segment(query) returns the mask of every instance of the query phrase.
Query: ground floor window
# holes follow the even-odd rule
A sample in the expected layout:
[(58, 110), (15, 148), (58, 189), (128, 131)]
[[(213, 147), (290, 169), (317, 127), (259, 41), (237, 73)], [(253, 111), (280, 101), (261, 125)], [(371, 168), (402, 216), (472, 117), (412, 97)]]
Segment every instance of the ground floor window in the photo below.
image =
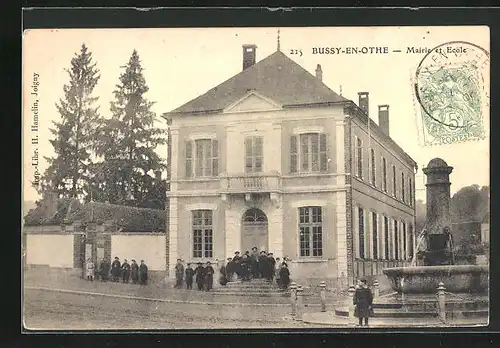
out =
[(373, 249), (372, 247), (373, 253), (373, 258), (374, 260), (378, 259), (379, 255), (378, 254), (378, 233), (377, 229), (378, 225), (377, 213), (373, 212), (372, 213), (372, 241)]
[(406, 223), (404, 222), (402, 222), (402, 226), (403, 242), (403, 259), (406, 260), (407, 258), (407, 242), (406, 227)]
[(322, 231), (322, 211), (321, 207), (299, 207), (299, 231), (300, 255), (301, 257), (314, 256), (323, 256)]
[(193, 240), (193, 258), (201, 258), (203, 257), (208, 258), (213, 258), (213, 237), (212, 214), (212, 210), (192, 210)]
[(364, 219), (364, 212), (363, 208), (359, 207), (358, 208), (358, 238), (359, 258), (364, 260), (365, 256), (365, 240)]
[(384, 216), (384, 242), (385, 258), (387, 261), (390, 257), (389, 248), (390, 247), (389, 240), (389, 224), (388, 217), (386, 216)]

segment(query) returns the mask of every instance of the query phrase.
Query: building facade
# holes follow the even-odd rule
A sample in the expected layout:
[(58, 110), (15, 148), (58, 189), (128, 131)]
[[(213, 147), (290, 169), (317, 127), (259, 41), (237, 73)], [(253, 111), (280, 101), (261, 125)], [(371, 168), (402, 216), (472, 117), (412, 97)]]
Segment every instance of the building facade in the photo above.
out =
[(242, 72), (175, 110), (164, 115), (169, 124), (170, 173), (168, 245), (170, 276), (173, 271), (177, 257), (188, 261), (215, 262), (233, 256), (235, 251), (245, 252), (255, 246), (260, 250), (273, 252), (275, 257), (287, 257), (293, 278), (329, 278), (380, 274), (382, 268), (406, 261), (411, 257), (414, 243), (415, 194), (414, 181), (416, 164), (389, 136), (389, 106), (379, 106), (379, 126), (367, 117), (368, 93), (360, 93), (359, 106), (334, 92), (323, 83), (321, 65), (316, 66), (316, 77), (279, 51), (256, 63), (256, 45), (244, 45), (243, 50), (243, 68)]

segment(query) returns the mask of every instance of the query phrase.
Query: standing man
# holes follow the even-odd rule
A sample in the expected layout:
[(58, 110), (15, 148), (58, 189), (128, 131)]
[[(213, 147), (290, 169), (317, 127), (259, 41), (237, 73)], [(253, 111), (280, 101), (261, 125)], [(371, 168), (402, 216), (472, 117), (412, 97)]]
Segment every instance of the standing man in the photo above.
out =
[(267, 279), (268, 279), (268, 271), (269, 265), (268, 258), (265, 251), (261, 251), (259, 258), (259, 272), (262, 278)]
[(203, 290), (204, 271), (204, 269), (201, 262), (198, 262), (195, 270), (196, 278), (197, 288), (199, 291)]
[(112, 280), (115, 282), (119, 282), (120, 272), (121, 268), (121, 264), (118, 257), (115, 257), (115, 258), (111, 266), (111, 270)]
[(175, 288), (179, 288), (178, 289), (182, 288), (183, 279), (184, 273), (184, 266), (182, 265), (182, 261), (181, 259), (177, 259), (177, 263), (175, 267), (176, 279), (176, 283)]
[(210, 291), (212, 289), (213, 285), (213, 280), (214, 270), (212, 266), (210, 261), (207, 261), (206, 266), (206, 267), (204, 270), (204, 274), (205, 282), (204, 280), (205, 289), (206, 291)]
[(276, 261), (273, 256), (273, 253), (269, 253), (268, 256), (268, 279), (271, 283), (273, 281), (275, 272), (275, 267)]
[(251, 263), (252, 277), (254, 278), (258, 278), (259, 276), (259, 265), (258, 263), (259, 255), (257, 246), (252, 248), (251, 259)]
[(232, 261), (232, 258), (228, 257), (230, 258), (227, 258), (227, 261), (225, 269), (226, 276), (227, 282), (233, 281), (234, 269), (234, 265)]
[(126, 258), (124, 261), (121, 268), (122, 272), (122, 277), (123, 283), (128, 283), (129, 281), (131, 269), (130, 263), (129, 265)]
[(370, 315), (372, 311), (373, 295), (370, 288), (367, 285), (367, 280), (363, 278), (360, 280), (358, 280), (358, 285), (355, 291), (353, 302), (355, 306), (354, 316), (359, 319), (359, 326), (363, 326), (363, 320), (365, 326), (368, 326), (368, 322)]
[(236, 251), (232, 261), (233, 262), (234, 272), (237, 274), (238, 278), (241, 278), (241, 259), (240, 252), (238, 251)]
[(139, 280), (139, 266), (133, 258), (131, 261), (131, 276), (132, 282), (133, 284), (137, 284)]
[(186, 279), (186, 288), (188, 289), (192, 289), (193, 281), (193, 277), (195, 273), (195, 270), (192, 268), (190, 263), (188, 263), (185, 271)]
[(109, 260), (103, 259), (100, 267), (101, 281), (103, 282), (107, 282), (109, 278), (110, 266), (110, 265), (108, 261)]
[(141, 260), (141, 263), (139, 267), (139, 271), (140, 283), (142, 285), (147, 285), (148, 279), (148, 268), (144, 261), (145, 260)]

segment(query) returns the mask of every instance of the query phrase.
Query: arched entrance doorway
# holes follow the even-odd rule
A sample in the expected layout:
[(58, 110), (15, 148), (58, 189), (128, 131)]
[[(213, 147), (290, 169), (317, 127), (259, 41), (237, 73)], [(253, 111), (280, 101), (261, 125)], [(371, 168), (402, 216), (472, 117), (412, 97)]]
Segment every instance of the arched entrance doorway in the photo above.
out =
[(252, 208), (243, 213), (242, 224), (242, 235), (241, 242), (242, 248), (241, 252), (243, 253), (247, 250), (251, 252), (252, 247), (257, 247), (259, 251), (268, 250), (268, 220), (266, 214), (261, 210), (256, 208)]

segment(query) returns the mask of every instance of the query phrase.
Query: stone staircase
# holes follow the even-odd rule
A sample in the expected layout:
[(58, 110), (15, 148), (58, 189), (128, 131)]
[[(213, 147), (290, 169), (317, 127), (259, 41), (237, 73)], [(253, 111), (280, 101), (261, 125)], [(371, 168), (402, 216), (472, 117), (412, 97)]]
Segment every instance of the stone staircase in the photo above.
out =
[(220, 285), (213, 289), (211, 292), (217, 294), (221, 294), (239, 296), (271, 297), (277, 297), (288, 298), (290, 295), (289, 290), (284, 290), (279, 288), (276, 282), (269, 282), (264, 279), (253, 279), (249, 281), (242, 281), (240, 280), (229, 282), (224, 286)]

